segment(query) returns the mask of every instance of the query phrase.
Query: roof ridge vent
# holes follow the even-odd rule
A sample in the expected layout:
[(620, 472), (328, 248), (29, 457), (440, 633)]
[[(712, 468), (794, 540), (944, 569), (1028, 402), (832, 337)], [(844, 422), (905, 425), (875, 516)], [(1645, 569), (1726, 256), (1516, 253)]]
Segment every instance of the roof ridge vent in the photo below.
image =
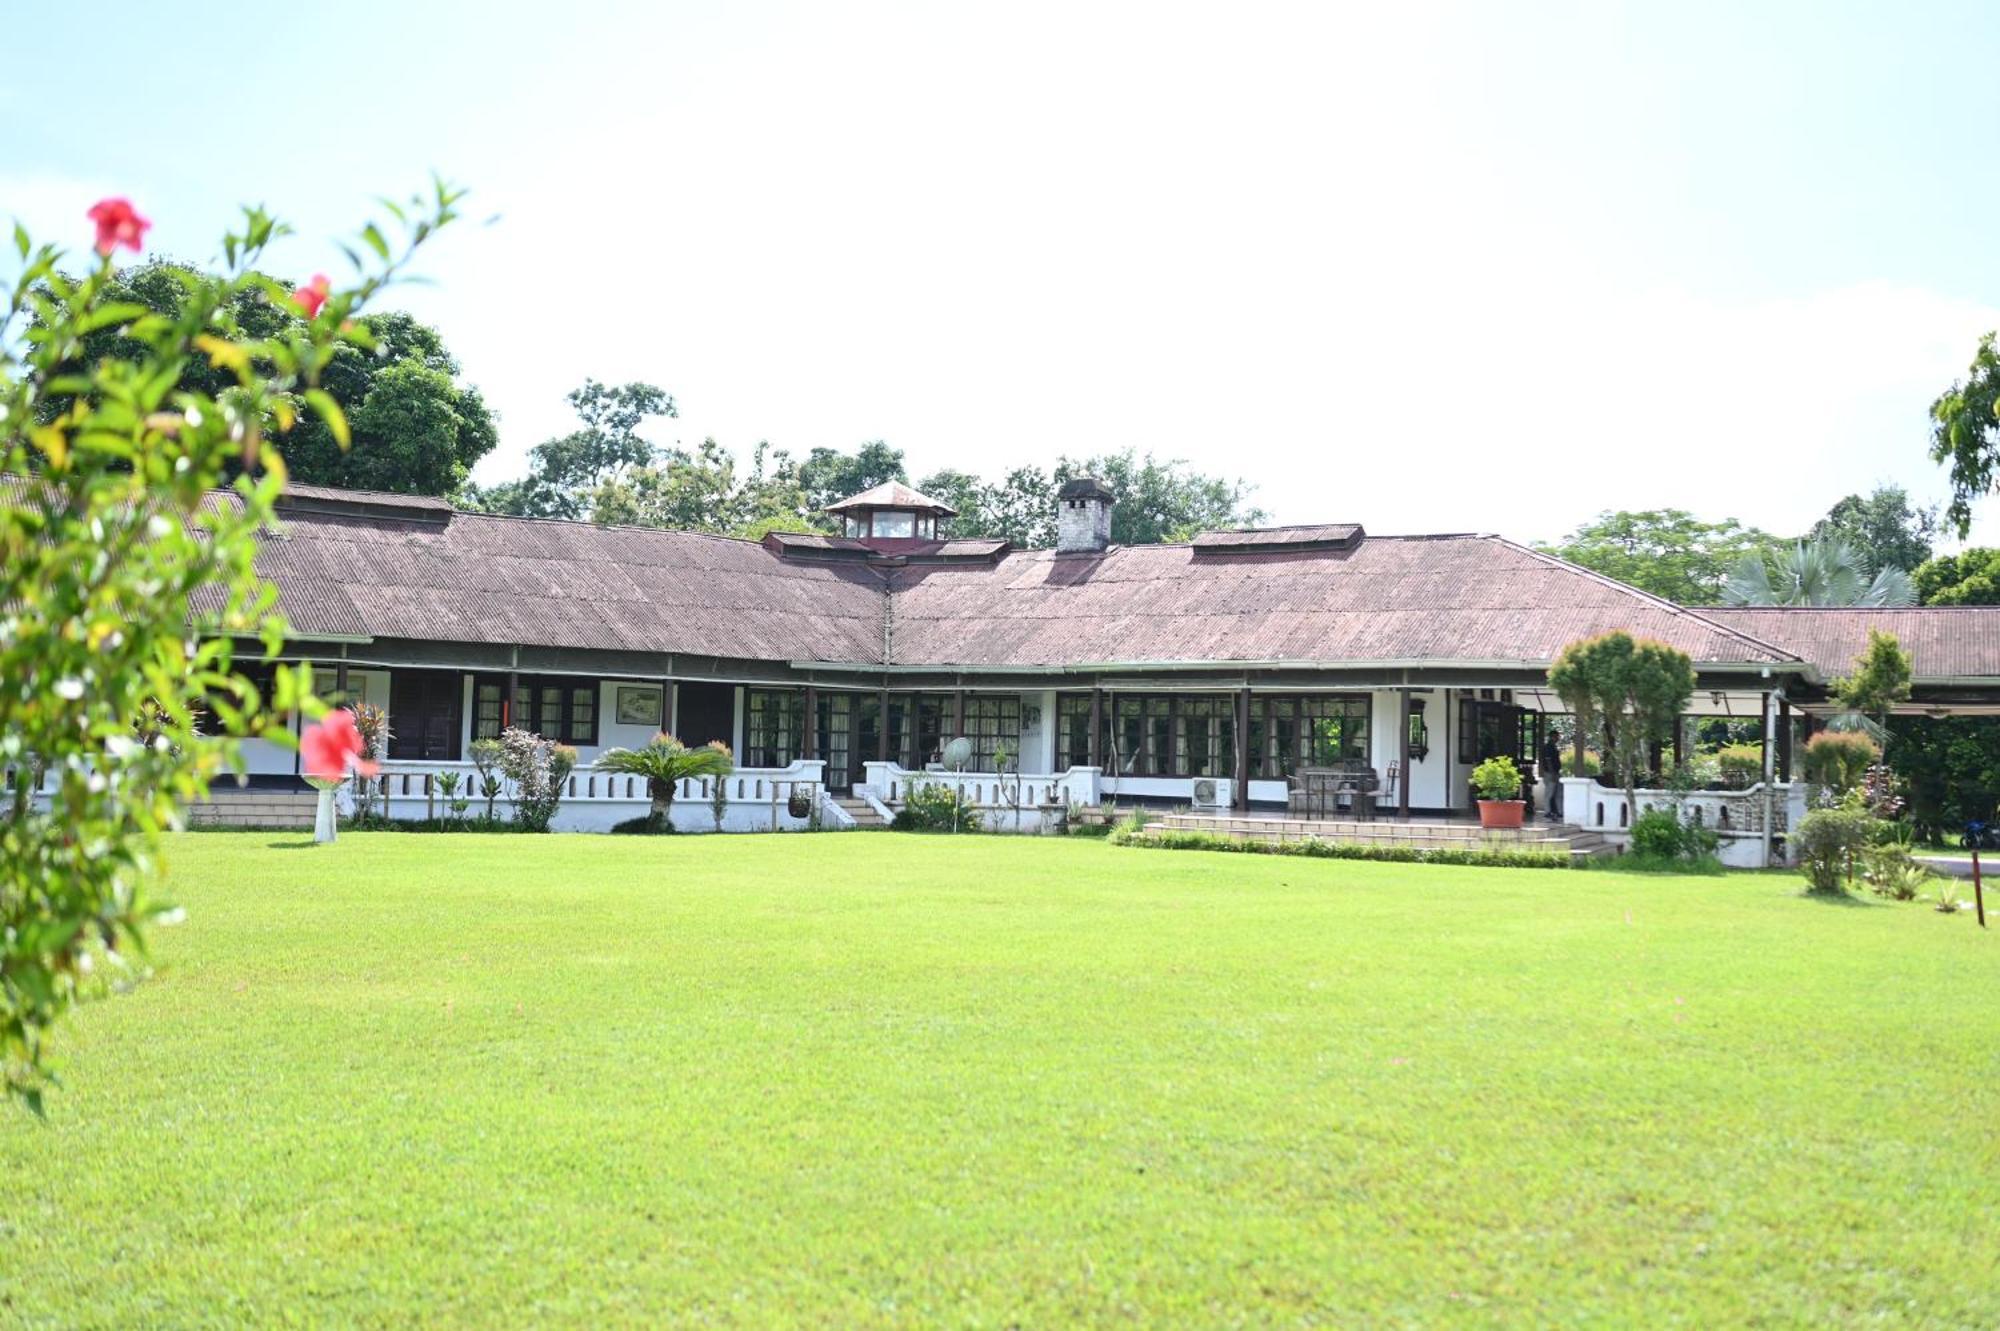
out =
[(449, 501), (439, 497), (299, 484), (286, 484), (274, 505), (276, 511), (411, 522), (441, 527), (449, 523), (456, 510)]
[(1191, 545), (1197, 554), (1287, 553), (1333, 550), (1353, 550), (1365, 537), (1365, 530), (1358, 524), (1309, 524), (1275, 527), (1251, 527), (1202, 531), (1193, 538)]

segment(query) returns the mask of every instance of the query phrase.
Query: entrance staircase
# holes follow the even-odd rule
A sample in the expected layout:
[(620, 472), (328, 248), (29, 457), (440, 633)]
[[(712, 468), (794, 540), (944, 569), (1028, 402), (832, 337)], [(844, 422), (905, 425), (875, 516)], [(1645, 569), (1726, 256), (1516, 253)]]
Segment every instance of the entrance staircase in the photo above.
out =
[(833, 801), (852, 818), (857, 829), (881, 829), (889, 825), (872, 805), (865, 800), (851, 795), (832, 795)]
[(221, 827), (259, 829), (310, 830), (314, 827), (318, 794), (312, 790), (259, 789), (217, 786), (210, 791), (210, 799), (188, 806), (186, 824), (190, 827)]
[(1374, 819), (1298, 819), (1275, 816), (1262, 817), (1195, 814), (1171, 814), (1148, 823), (1146, 832), (1161, 830), (1202, 832), (1239, 839), (1281, 842), (1314, 839), (1330, 842), (1429, 849), (1565, 851), (1575, 859), (1611, 854), (1614, 850), (1601, 834), (1569, 824), (1532, 823), (1517, 829), (1482, 829), (1476, 821)]

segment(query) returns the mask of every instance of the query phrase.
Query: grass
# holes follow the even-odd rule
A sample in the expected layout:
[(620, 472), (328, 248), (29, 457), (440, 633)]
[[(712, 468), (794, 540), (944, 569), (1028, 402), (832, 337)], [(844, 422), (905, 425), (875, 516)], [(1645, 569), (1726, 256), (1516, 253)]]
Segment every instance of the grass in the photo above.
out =
[(182, 837), (172, 848), (173, 888), (190, 921), (159, 936), (153, 982), (80, 1015), (47, 1125), (10, 1109), (0, 1120), (0, 1326), (391, 1326), (1734, 1325), (2000, 1323), (2000, 940), (1916, 903), (1827, 909), (1783, 875), (1649, 877), (1126, 850), (1100, 842), (897, 835), (695, 838), (349, 835), (331, 849), (255, 832)]

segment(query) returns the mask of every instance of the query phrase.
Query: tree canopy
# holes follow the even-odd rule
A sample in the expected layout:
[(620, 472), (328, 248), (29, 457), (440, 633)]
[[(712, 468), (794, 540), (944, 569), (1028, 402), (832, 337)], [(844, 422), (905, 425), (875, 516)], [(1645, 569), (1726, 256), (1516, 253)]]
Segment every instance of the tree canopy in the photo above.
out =
[(1850, 710), (1884, 723), (1895, 705), (1910, 698), (1914, 665), (1895, 636), (1870, 627), (1868, 646), (1855, 662), (1852, 672), (1835, 683), (1835, 697)]
[(1919, 565), (1913, 573), (1913, 583), (1923, 605), (2000, 605), (2000, 549), (1973, 546), (1954, 555), (1939, 555)]
[(1632, 821), (1639, 816), (1636, 795), (1638, 775), (1649, 759), (1649, 747), (1668, 738), (1679, 715), (1685, 710), (1695, 688), (1696, 675), (1690, 656), (1660, 642), (1637, 639), (1620, 630), (1566, 645), (1549, 671), (1549, 684), (1576, 717), (1579, 740), (1594, 729), (1602, 736), (1604, 760), (1622, 775)]
[(640, 381), (612, 387), (590, 379), (567, 397), (579, 417), (581, 428), (531, 448), (527, 476), (487, 488), (469, 488), (464, 497), (471, 506), (522, 517), (590, 518), (592, 498), (602, 485), (655, 462), (656, 448), (638, 432), (647, 420), (678, 416), (674, 399), (658, 387)]
[(1974, 502), (1994, 489), (1996, 463), (2000, 463), (2000, 360), (1994, 332), (1982, 337), (1964, 380), (1955, 382), (1931, 405), (1932, 432), (1930, 453), (1932, 460), (1948, 467), (1953, 494), (1944, 516), (1961, 538), (1969, 533)]
[(1252, 525), (1264, 519), (1263, 510), (1248, 503), (1249, 483), (1200, 473), (1182, 460), (1160, 458), (1130, 449), (1080, 458), (1061, 457), (1050, 471), (1032, 466), (1015, 468), (994, 482), (954, 468), (933, 473), (918, 483), (919, 490), (959, 510), (948, 526), (953, 536), (1000, 536), (1025, 549), (1053, 546), (1056, 535), (1056, 493), (1066, 481), (1087, 475), (1101, 478), (1118, 498), (1112, 509), (1111, 541), (1130, 545), (1185, 540), (1199, 530)]
[[(678, 416), (674, 398), (651, 383), (609, 386), (592, 380), (570, 395), (581, 428), (533, 447), (524, 478), (464, 492), (464, 503), (486, 511), (711, 532), (755, 538), (773, 530), (834, 531), (826, 506), (889, 480), (909, 482), (904, 452), (878, 439), (849, 452), (818, 445), (800, 459), (760, 441), (752, 451), (748, 468), (713, 438), (694, 449), (658, 447), (641, 433), (646, 423)], [(1245, 502), (1248, 484), (1198, 473), (1185, 463), (1127, 450), (1080, 459), (1061, 458), (1052, 470), (1020, 466), (993, 482), (959, 469), (944, 469), (922, 479), (916, 488), (958, 511), (946, 529), (955, 536), (1000, 536), (1023, 548), (1046, 548), (1056, 540), (1056, 490), (1072, 476), (1101, 476), (1120, 497), (1113, 511), (1112, 540), (1133, 545), (1182, 538), (1201, 528), (1255, 523), (1263, 513)]]
[[(345, 448), (325, 421), (308, 412), (280, 442), (289, 476), (295, 482), (426, 495), (449, 495), (460, 489), (473, 466), (497, 445), (496, 423), (477, 388), (459, 383), (460, 367), (436, 330), (405, 313), (388, 310), (358, 320), (367, 336), (335, 346), (318, 384), (341, 407), (351, 432), (351, 446)], [(117, 271), (104, 290), (104, 300), (137, 305), (169, 318), (178, 318), (208, 278), (190, 265), (156, 257)], [(286, 285), (257, 273), (229, 295), (230, 314), (247, 337), (268, 341), (293, 334), (309, 322), (297, 306), (270, 297)], [(147, 348), (123, 333), (124, 325), (108, 325), (83, 337), (83, 358), (92, 362), (110, 357), (133, 363), (143, 360)], [(233, 371), (207, 357), (193, 357), (181, 369), (178, 388), (213, 397), (235, 383)]]
[(1939, 524), (1937, 507), (1920, 508), (1912, 505), (1904, 487), (1882, 483), (1868, 495), (1851, 494), (1839, 500), (1808, 534), (1815, 538), (1838, 537), (1863, 558), (1872, 570), (1896, 569), (1911, 572), (1931, 557)]
[(1779, 544), (1778, 537), (1730, 519), (1708, 523), (1681, 509), (1605, 512), (1553, 545), (1542, 545), (1537, 548), (1656, 595), (1687, 605), (1714, 604), (1721, 596), (1730, 573), (1746, 555), (1763, 552)]

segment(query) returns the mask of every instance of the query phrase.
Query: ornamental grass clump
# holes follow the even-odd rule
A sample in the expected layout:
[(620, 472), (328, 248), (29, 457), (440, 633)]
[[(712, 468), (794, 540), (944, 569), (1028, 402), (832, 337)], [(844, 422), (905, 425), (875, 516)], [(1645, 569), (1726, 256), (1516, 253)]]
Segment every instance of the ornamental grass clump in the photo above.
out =
[(220, 244), (220, 272), (175, 269), (184, 297), (171, 314), (122, 298), (115, 251), (141, 252), (150, 222), (128, 199), (107, 198), (90, 209), (95, 256), (35, 244), (22, 224), (12, 228), (13, 275), (0, 279), (0, 764), (9, 788), (0, 797), (0, 1086), (33, 1109), (42, 1109), (53, 1028), (74, 1004), (139, 978), (147, 929), (174, 916), (157, 891), (160, 839), (223, 771), (242, 771), (242, 739), (296, 745), (288, 714), (320, 717), (308, 667), (276, 666), (267, 681), (252, 676), (235, 644), (254, 640), (273, 659), (287, 635), (274, 588), (257, 574), (253, 560), (287, 478), (281, 450), (292, 427), (316, 415), (343, 450), (349, 424), (320, 379), (337, 355), (376, 350), (363, 310), (425, 239), (454, 216), (459, 194), (440, 184), (432, 196), (389, 209), (405, 235), (399, 248), (389, 226), (367, 225), (351, 250), (357, 272), (351, 286), (316, 277), (308, 297), (254, 270), (269, 243), (290, 230), (257, 207)]

